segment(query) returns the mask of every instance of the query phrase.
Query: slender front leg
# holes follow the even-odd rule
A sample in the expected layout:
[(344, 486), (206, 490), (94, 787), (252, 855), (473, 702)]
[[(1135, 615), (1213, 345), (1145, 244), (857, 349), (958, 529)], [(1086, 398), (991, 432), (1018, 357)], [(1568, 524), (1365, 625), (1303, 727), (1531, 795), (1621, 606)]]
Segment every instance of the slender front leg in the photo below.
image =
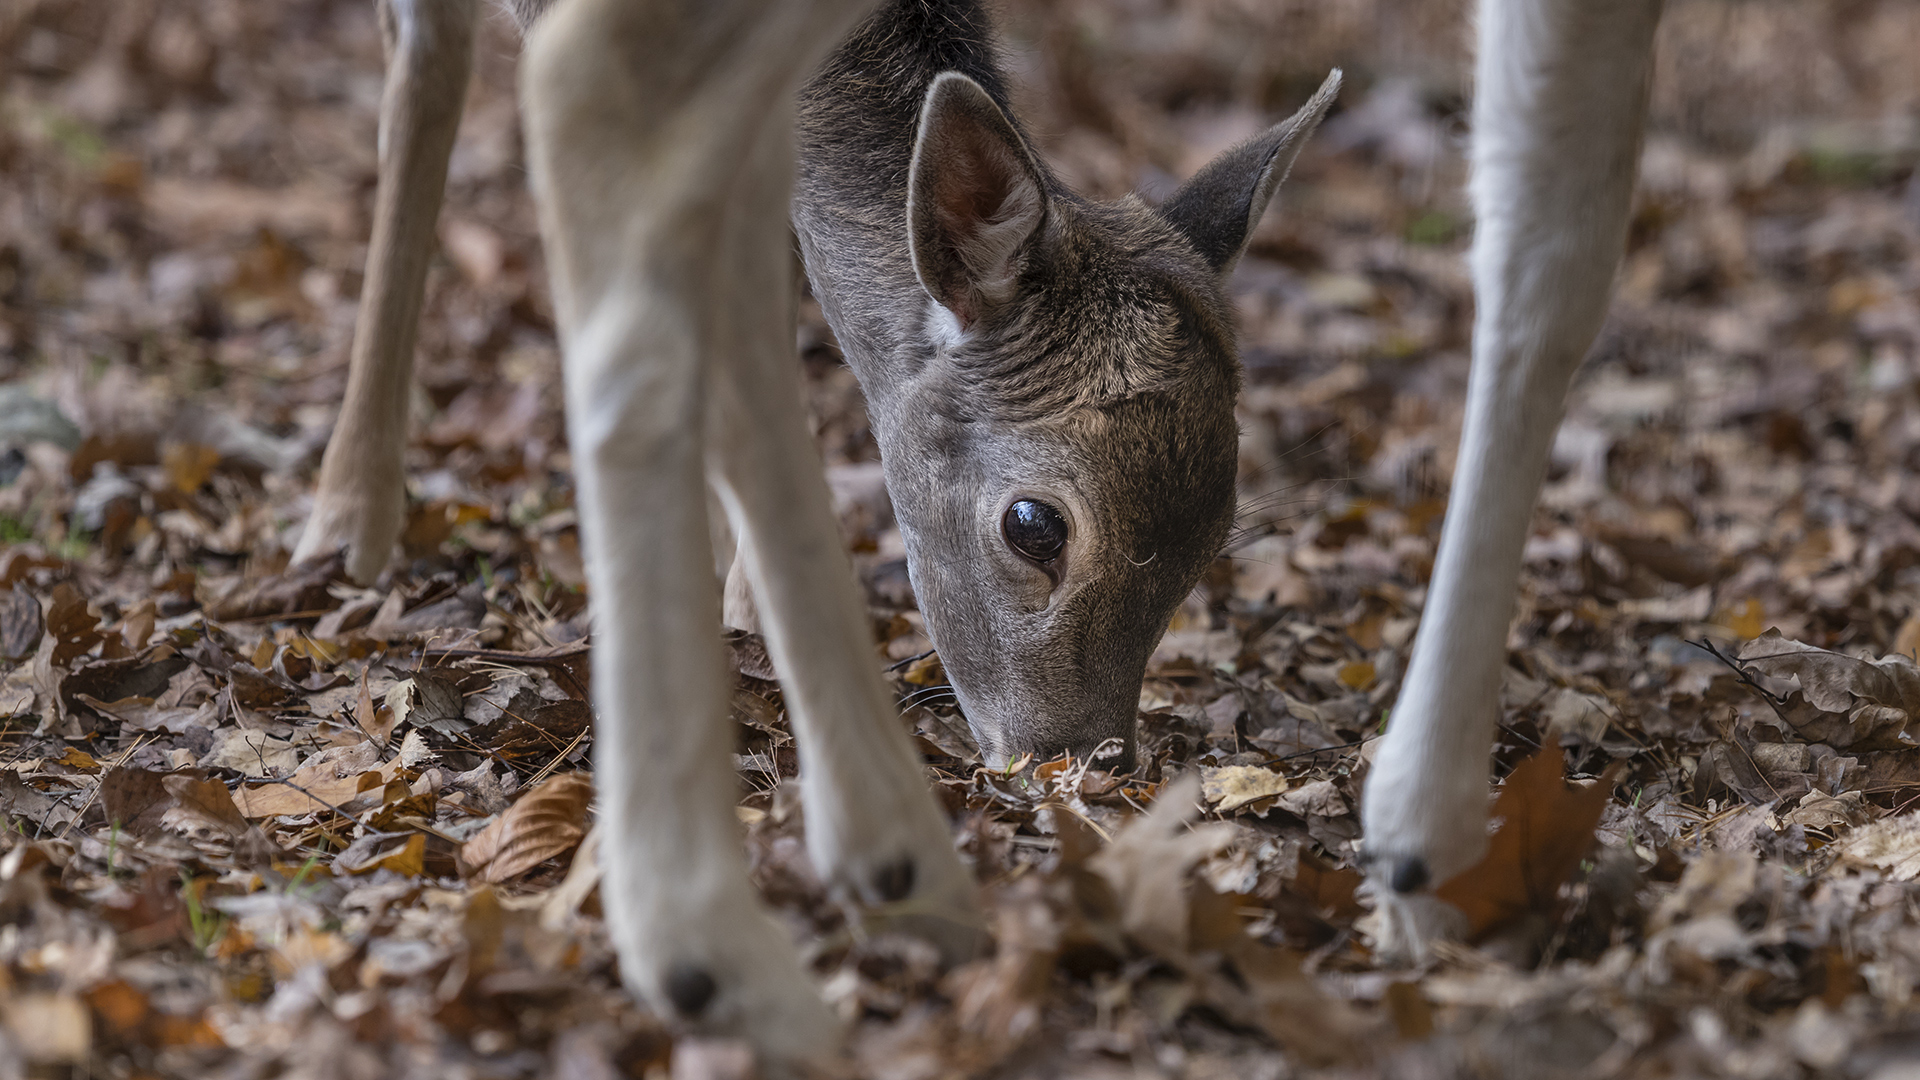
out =
[[(740, 250), (779, 255), (789, 181), (784, 158), (766, 153), (769, 132), (790, 127), (792, 93), (804, 75), (859, 12), (851, 0), (562, 0), (530, 34), (522, 75), (530, 168), (554, 282), (587, 573), (596, 611), (596, 767), (608, 862), (603, 887), (609, 926), (627, 983), (664, 1010), (700, 1025), (744, 1036), (775, 1062), (817, 1058), (833, 1045), (837, 1028), (807, 979), (785, 934), (762, 910), (749, 882), (733, 807), (739, 790), (733, 771), (706, 496), (709, 396), (734, 347), (725, 323), (786, 302), (762, 291), (775, 276), (738, 258)], [(771, 223), (767, 245), (741, 249), (735, 231)]]
[(1447, 929), (1450, 909), (1418, 892), (1470, 866), (1485, 851), (1488, 762), (1522, 549), (1570, 379), (1603, 320), (1624, 239), (1640, 144), (1659, 0), (1484, 0), (1480, 17), (1470, 192), (1477, 222), (1470, 258), (1477, 304), (1468, 399), (1458, 463), (1431, 586), (1405, 683), (1365, 787), (1365, 851), (1387, 923), (1386, 951), (1420, 955), (1428, 938)]
[(325, 451), (313, 508), (293, 557), (299, 563), (345, 550), (347, 574), (357, 581), (369, 581), (383, 570), (401, 530), (405, 496), (403, 466), (413, 355), (428, 266), (451, 153), (464, 103), (473, 49), (474, 0), (380, 0), (389, 61), (379, 129), (379, 173), (372, 235), (350, 360), (348, 384), (336, 426)]
[[(715, 485), (736, 524), (737, 572), (744, 565), (770, 651), (781, 676), (798, 741), (807, 841), (816, 869), (843, 899), (884, 907), (887, 923), (933, 939), (950, 961), (970, 958), (984, 941), (971, 876), (956, 856), (944, 818), (932, 799), (920, 763), (881, 678), (869, 620), (835, 521), (820, 458), (806, 425), (804, 388), (793, 344), (794, 264), (786, 222), (785, 178), (793, 171), (789, 116), (784, 113), (763, 129), (758, 158), (743, 172), (723, 246), (732, 263), (729, 279), (749, 303), (716, 296), (713, 430), (708, 434), (719, 471)], [(738, 590), (736, 575), (729, 574), (728, 591)]]

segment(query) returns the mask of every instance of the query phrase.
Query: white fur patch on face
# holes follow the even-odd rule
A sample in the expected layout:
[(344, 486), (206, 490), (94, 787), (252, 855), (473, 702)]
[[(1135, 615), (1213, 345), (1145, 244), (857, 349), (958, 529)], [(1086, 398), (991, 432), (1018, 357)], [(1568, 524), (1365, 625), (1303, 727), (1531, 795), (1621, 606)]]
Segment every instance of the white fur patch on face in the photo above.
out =
[(968, 336), (955, 315), (938, 301), (929, 298), (925, 329), (928, 337), (941, 353), (951, 352), (964, 344)]

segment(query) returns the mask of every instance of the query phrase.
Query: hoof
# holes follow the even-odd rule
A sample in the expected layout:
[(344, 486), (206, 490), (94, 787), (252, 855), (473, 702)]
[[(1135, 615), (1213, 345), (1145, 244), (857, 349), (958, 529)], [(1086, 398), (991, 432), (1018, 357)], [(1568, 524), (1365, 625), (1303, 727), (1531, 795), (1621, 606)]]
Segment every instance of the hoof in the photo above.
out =
[(1424, 860), (1417, 857), (1406, 857), (1396, 860), (1388, 882), (1394, 891), (1401, 894), (1415, 893), (1429, 885), (1430, 873)]
[(713, 977), (703, 968), (689, 964), (676, 964), (666, 972), (662, 985), (667, 998), (678, 1014), (687, 1019), (698, 1019), (716, 995), (717, 985)]

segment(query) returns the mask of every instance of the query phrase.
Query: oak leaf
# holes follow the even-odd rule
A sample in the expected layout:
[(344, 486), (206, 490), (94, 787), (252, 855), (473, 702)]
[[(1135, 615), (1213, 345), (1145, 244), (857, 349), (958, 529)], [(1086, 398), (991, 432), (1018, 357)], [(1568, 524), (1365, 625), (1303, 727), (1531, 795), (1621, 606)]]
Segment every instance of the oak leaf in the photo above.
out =
[(1563, 783), (1561, 755), (1556, 751), (1544, 751), (1522, 762), (1508, 777), (1496, 801), (1492, 815), (1501, 822), (1483, 859), (1437, 888), (1435, 894), (1467, 915), (1469, 940), (1478, 940), (1493, 930), (1532, 914), (1552, 911), (1560, 886), (1569, 879), (1593, 844), (1595, 830), (1621, 768), (1617, 763), (1595, 784), (1577, 789)]

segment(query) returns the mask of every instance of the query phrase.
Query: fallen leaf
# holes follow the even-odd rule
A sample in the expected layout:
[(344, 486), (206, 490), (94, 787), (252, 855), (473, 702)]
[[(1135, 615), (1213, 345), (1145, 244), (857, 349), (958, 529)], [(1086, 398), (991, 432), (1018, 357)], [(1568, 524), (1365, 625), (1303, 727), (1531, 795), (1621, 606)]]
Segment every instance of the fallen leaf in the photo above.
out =
[(32, 655), (38, 646), (45, 627), (42, 611), (38, 600), (21, 589), (16, 588), (0, 594), (0, 659), (17, 661)]
[(92, 1026), (89, 1011), (79, 998), (68, 994), (27, 994), (5, 1001), (4, 1017), (0, 1022), (11, 1035), (18, 1053), (29, 1062), (50, 1065), (64, 1064), (85, 1065), (92, 1041)]
[(1367, 690), (1374, 682), (1377, 675), (1373, 663), (1362, 661), (1354, 661), (1344, 664), (1339, 668), (1336, 676), (1339, 683), (1351, 690), (1360, 691)]
[(1742, 671), (1786, 686), (1775, 694), (1791, 703), (1794, 688), (1807, 708), (1785, 711), (1786, 721), (1798, 737), (1808, 742), (1823, 742), (1838, 749), (1863, 750), (1907, 749), (1916, 745), (1915, 735), (1908, 730), (1920, 705), (1920, 666), (1906, 656), (1893, 655), (1877, 660), (1862, 659), (1785, 638), (1775, 629), (1741, 646), (1735, 656)]
[(529, 791), (464, 845), (460, 857), (482, 881), (490, 883), (504, 882), (575, 847), (585, 835), (587, 810), (593, 795), (592, 781), (585, 773), (559, 773)]
[(426, 838), (423, 834), (370, 833), (355, 841), (334, 858), (333, 864), (336, 869), (355, 875), (366, 874), (383, 868), (407, 877), (419, 876), (424, 870)]
[(1560, 885), (1570, 878), (1593, 844), (1594, 832), (1621, 768), (1617, 763), (1597, 782), (1581, 788), (1568, 787), (1562, 780), (1562, 755), (1556, 750), (1546, 750), (1526, 760), (1514, 769), (1501, 789), (1491, 814), (1502, 823), (1491, 839), (1487, 854), (1474, 866), (1439, 886), (1434, 893), (1467, 915), (1469, 940), (1477, 940), (1492, 930), (1531, 914), (1552, 911)]
[(1911, 812), (1872, 823), (1854, 831), (1841, 846), (1841, 859), (1848, 864), (1882, 870), (1894, 881), (1910, 881), (1920, 878), (1920, 812)]
[(206, 483), (221, 460), (221, 454), (213, 447), (196, 443), (174, 443), (163, 448), (161, 459), (169, 480), (177, 491), (189, 493), (197, 491)]
[(1239, 765), (1202, 769), (1203, 795), (1217, 812), (1224, 814), (1257, 801), (1279, 795), (1288, 789), (1289, 783), (1280, 773), (1258, 766)]
[(237, 808), (225, 785), (217, 780), (199, 778), (189, 775), (176, 774), (164, 777), (161, 784), (176, 802), (162, 818), (163, 826), (184, 832), (196, 832), (204, 829), (236, 837), (247, 831), (248, 823)]
[(1188, 827), (1198, 817), (1202, 783), (1199, 774), (1188, 773), (1169, 783), (1149, 810), (1123, 827), (1108, 847), (1091, 857), (1089, 866), (1108, 881), (1120, 906), (1122, 929), (1145, 945), (1180, 956), (1186, 954), (1190, 928), (1187, 874), (1197, 863), (1225, 847), (1235, 836), (1235, 827), (1225, 822)]

